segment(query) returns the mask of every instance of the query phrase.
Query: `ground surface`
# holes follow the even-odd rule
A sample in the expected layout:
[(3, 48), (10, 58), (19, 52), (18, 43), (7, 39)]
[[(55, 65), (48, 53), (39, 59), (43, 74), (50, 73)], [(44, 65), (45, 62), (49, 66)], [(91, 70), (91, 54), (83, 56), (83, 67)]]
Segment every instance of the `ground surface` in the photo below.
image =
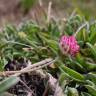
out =
[[(24, 15), (22, 11), (22, 8), (20, 6), (20, 0), (0, 0), (0, 26), (3, 25), (5, 25), (7, 23), (14, 23), (14, 21), (16, 25), (17, 24), (23, 20), (26, 19), (34, 19), (38, 18), (37, 22), (39, 20), (41, 20), (41, 19), (44, 15), (41, 8), (40, 7), (38, 3), (34, 4), (34, 5), (28, 13)], [(79, 8), (85, 12), (83, 13), (88, 15), (92, 14), (95, 16), (96, 15), (94, 9), (96, 9), (96, 0), (92, 0), (76, 1), (76, 3), (73, 3), (74, 0), (73, 0), (70, 2), (69, 2), (70, 0), (66, 1), (68, 0), (50, 0), (53, 2), (52, 7), (52, 15), (53, 15), (59, 18), (62, 17), (67, 17), (74, 9), (73, 5), (75, 4), (75, 7), (81, 7)], [(47, 11), (48, 5), (49, 0), (42, 0), (43, 4), (43, 8)]]
[[(40, 5), (36, 3), (26, 15), (23, 14), (22, 9), (22, 7), (21, 9), (19, 2), (20, 4), (20, 0), (0, 0), (0, 26), (3, 25), (5, 25), (7, 23), (15, 23), (13, 22), (18, 23), (25, 19), (36, 19), (37, 16), (39, 19), (40, 20), (44, 14), (43, 13), (41, 9), (40, 10), (40, 6), (37, 5)], [(70, 5), (64, 7), (63, 5), (63, 7), (55, 5), (57, 4), (59, 3), (57, 1), (56, 4), (54, 2), (52, 8), (54, 11), (51, 13), (58, 17), (62, 16), (63, 18), (65, 15), (65, 11), (62, 9), (66, 8), (65, 9)], [(47, 12), (48, 4), (48, 0), (46, 0), (45, 4), (43, 1), (43, 5), (45, 6), (43, 6)]]

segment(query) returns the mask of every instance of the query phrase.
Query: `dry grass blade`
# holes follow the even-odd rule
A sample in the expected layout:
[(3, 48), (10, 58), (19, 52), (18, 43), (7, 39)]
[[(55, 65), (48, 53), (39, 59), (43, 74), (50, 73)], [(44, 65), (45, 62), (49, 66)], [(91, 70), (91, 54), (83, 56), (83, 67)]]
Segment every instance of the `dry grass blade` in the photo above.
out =
[(81, 30), (88, 25), (88, 22), (86, 22), (80, 26), (77, 30), (74, 35), (75, 38), (78, 33), (79, 31), (80, 33), (80, 29)]
[(15, 76), (17, 76), (23, 73), (31, 72), (42, 68), (51, 64), (55, 62), (55, 60), (50, 59), (46, 59), (44, 60), (39, 62), (31, 65), (21, 70), (17, 71), (8, 71), (0, 72), (0, 76), (3, 76), (15, 74)]
[(47, 19), (47, 23), (49, 24), (51, 17), (51, 12), (52, 2), (49, 2), (48, 10)]

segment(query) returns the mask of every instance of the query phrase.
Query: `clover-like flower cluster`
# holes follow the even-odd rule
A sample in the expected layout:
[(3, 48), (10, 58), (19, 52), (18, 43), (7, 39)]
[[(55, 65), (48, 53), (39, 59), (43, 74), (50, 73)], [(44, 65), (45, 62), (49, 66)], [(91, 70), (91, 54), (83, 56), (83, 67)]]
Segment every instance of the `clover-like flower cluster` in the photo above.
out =
[(63, 35), (60, 39), (59, 46), (60, 44), (60, 48), (63, 53), (63, 54), (68, 53), (73, 56), (75, 56), (77, 52), (78, 53), (80, 49), (80, 47), (77, 42), (76, 38), (73, 36), (69, 36)]

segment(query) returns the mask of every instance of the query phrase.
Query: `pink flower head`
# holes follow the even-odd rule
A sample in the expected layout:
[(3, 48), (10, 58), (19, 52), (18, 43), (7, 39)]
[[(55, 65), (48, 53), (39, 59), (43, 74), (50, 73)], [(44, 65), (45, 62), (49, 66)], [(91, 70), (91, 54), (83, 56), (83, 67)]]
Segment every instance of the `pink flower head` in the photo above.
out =
[(76, 38), (73, 36), (65, 36), (65, 35), (61, 37), (60, 40), (60, 44), (59, 42), (61, 50), (63, 53), (64, 55), (64, 53), (68, 53), (74, 56), (75, 54), (79, 52), (80, 48), (78, 44), (77, 43)]

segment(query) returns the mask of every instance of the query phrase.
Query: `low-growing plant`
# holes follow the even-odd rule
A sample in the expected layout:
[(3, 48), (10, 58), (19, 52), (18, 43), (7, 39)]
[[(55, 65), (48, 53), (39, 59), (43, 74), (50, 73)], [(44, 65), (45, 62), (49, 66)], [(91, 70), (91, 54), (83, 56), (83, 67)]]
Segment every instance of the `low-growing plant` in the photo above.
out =
[[(96, 96), (96, 46), (96, 22), (94, 21), (89, 21), (83, 20), (83, 18), (78, 15), (75, 16), (70, 17), (65, 21), (67, 22), (63, 21), (58, 22), (54, 20), (54, 18), (47, 24), (44, 26), (38, 25), (36, 22), (30, 21), (25, 22), (16, 27), (12, 25), (9, 25), (4, 28), (0, 34), (0, 68), (1, 74), (3, 70), (4, 72), (4, 67), (9, 61), (10, 60), (18, 60), (18, 58), (26, 58), (26, 59), (31, 61), (33, 63), (32, 64), (40, 61), (44, 59), (49, 58), (56, 59), (55, 63), (43, 69), (47, 72), (51, 73), (53, 76), (57, 78), (63, 90), (64, 94), (64, 96)], [(3, 87), (1, 82), (0, 88)]]

